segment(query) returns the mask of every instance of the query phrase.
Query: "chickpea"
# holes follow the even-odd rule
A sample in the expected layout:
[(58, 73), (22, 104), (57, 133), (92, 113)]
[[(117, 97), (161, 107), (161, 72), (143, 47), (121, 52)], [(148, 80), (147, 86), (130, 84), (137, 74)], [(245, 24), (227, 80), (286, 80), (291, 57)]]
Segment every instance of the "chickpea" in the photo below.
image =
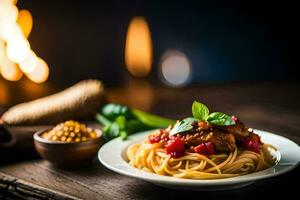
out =
[(62, 136), (61, 139), (61, 141), (64, 141), (62, 142), (66, 141), (66, 137), (64, 136)]
[(71, 132), (70, 135), (70, 137), (73, 137), (71, 138), (75, 137), (75, 133), (73, 132)]
[(70, 120), (65, 122), (64, 122), (57, 125), (51, 130), (42, 134), (42, 137), (49, 140), (60, 142), (83, 142), (88, 140), (97, 138), (97, 134), (92, 128), (86, 127), (87, 126), (76, 121)]
[(58, 137), (57, 136), (53, 136), (52, 139), (53, 141), (57, 141), (58, 139)]
[(76, 138), (75, 141), (76, 142), (80, 142), (80, 138)]
[(90, 132), (90, 137), (92, 138), (96, 138), (97, 136), (95, 132)]

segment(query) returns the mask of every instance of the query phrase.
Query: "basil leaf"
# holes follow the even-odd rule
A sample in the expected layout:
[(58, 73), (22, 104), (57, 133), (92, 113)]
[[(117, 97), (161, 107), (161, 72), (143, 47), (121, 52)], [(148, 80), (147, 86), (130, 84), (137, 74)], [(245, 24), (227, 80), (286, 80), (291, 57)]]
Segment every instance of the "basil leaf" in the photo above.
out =
[(192, 111), (193, 117), (199, 120), (205, 121), (209, 114), (209, 109), (203, 104), (199, 102), (195, 101), (194, 101), (192, 105)]
[(118, 116), (115, 121), (115, 123), (119, 126), (120, 130), (121, 130), (125, 129), (126, 125), (126, 120), (125, 116)]
[(121, 116), (125, 116), (127, 120), (133, 118), (131, 109), (129, 107), (118, 104), (115, 104), (111, 103), (103, 106), (101, 110), (101, 114), (108, 119), (112, 121), (115, 121), (117, 117)]
[(128, 133), (127, 132), (123, 130), (124, 131), (120, 131), (120, 136), (122, 140), (123, 140), (127, 139), (128, 135)]
[(104, 126), (108, 126), (111, 125), (112, 122), (102, 115), (98, 113), (97, 112), (96, 116), (95, 116), (97, 121)]
[(119, 136), (120, 129), (117, 123), (113, 122), (111, 125), (107, 126), (104, 127), (104, 135), (106, 139), (111, 139)]
[(219, 112), (214, 112), (210, 114), (209, 115), (206, 119), (207, 122), (217, 125), (226, 125), (224, 126), (234, 125), (235, 123), (230, 116), (227, 115), (223, 113)]
[(194, 118), (186, 118), (181, 121), (176, 123), (170, 132), (170, 135), (174, 135), (180, 133), (186, 132), (192, 130), (193, 128), (192, 124), (196, 121), (198, 120)]
[(170, 125), (175, 123), (175, 121), (170, 119), (165, 118), (155, 115), (139, 110), (135, 109), (132, 109), (132, 113), (135, 117), (137, 119), (144, 124), (154, 128), (165, 128), (169, 126)]

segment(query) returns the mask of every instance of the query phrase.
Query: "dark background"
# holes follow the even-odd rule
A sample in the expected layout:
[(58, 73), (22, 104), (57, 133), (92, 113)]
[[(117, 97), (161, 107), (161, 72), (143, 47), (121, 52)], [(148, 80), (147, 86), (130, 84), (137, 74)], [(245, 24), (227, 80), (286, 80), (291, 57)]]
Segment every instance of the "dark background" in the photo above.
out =
[[(192, 100), (199, 100), (207, 104), (210, 108), (239, 116), (248, 126), (280, 134), (294, 141), (299, 145), (300, 121), (300, 98), (298, 77), (299, 53), (299, 4), (294, 1), (250, 1), (244, 0), (228, 1), (161, 1), (157, 0), (147, 1), (101, 1), (67, 0), (61, 1), (19, 0), (17, 5), (19, 9), (27, 9), (32, 13), (34, 20), (33, 30), (29, 38), (32, 49), (49, 64), (50, 70), (49, 81), (43, 84), (35, 84), (24, 78), (17, 82), (9, 82), (0, 77), (0, 114), (12, 105), (51, 94), (83, 79), (96, 78), (103, 80), (108, 87), (107, 97), (110, 102), (117, 102), (167, 117), (182, 118), (190, 114), (190, 108)], [(219, 199), (226, 197), (234, 199), (255, 199), (262, 196), (284, 195), (288, 194), (298, 196), (298, 184), (292, 184), (299, 176), (299, 167), (292, 172), (265, 182), (261, 182), (245, 189), (224, 192), (196, 193), (162, 189), (144, 182), (131, 179), (104, 170), (98, 162), (89, 168), (73, 171), (53, 169), (46, 161), (37, 160), (35, 151), (20, 151), (8, 148), (0, 148), (0, 173), (13, 177), (13, 182), (5, 185), (5, 190), (13, 188), (17, 180), (23, 180), (40, 185), (46, 188), (65, 193), (79, 195), (85, 198), (101, 196), (138, 199), (144, 198), (155, 199), (159, 197), (172, 198), (176, 196), (185, 198), (204, 197)], [(148, 82), (143, 79), (125, 83), (127, 73), (124, 64), (124, 44), (128, 25), (133, 16), (142, 15), (148, 20), (154, 42), (154, 61), (152, 73)], [(157, 67), (160, 57), (167, 49), (176, 49), (185, 53), (193, 65), (192, 85), (184, 88), (161, 87), (157, 72)], [(4, 192), (0, 191), (0, 200)]]
[(49, 81), (56, 84), (71, 84), (83, 79), (92, 78), (98, 78), (104, 81), (106, 85), (117, 85), (121, 83), (126, 73), (124, 62), (124, 51), (125, 39), (128, 25), (133, 16), (140, 15), (145, 17), (150, 25), (154, 46), (154, 62), (151, 78), (156, 80), (157, 75), (156, 71), (160, 56), (168, 49), (176, 49), (185, 53), (192, 63), (194, 73), (192, 79), (193, 83), (211, 82), (297, 80), (298, 76), (297, 72), (299, 47), (299, 37), (297, 13), (300, 7), (296, 2), (282, 1), (233, 1), (161, 1), (157, 0), (147, 1), (135, 1), (131, 0), (121, 1), (85, 1), (71, 0), (59, 1), (21, 0), (17, 3), (18, 9), (29, 9), (34, 19), (33, 29), (29, 38), (33, 50), (48, 63), (51, 71)]

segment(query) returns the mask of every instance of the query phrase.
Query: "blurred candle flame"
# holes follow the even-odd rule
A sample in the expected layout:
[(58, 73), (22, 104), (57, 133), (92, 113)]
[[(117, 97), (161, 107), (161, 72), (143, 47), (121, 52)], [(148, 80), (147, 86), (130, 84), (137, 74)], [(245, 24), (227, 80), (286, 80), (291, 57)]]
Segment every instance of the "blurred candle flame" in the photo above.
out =
[(47, 64), (43, 59), (39, 58), (38, 59), (35, 68), (30, 73), (26, 74), (29, 79), (36, 83), (42, 83), (46, 81), (49, 75), (49, 69)]
[(30, 45), (27, 39), (32, 29), (33, 21), (31, 13), (27, 10), (21, 10), (20, 13), (15, 5), (17, 1), (15, 0), (0, 0), (0, 61), (1, 73), (4, 78), (8, 80), (14, 81), (19, 80), (22, 76), (24, 72), (27, 77), (34, 82), (39, 83), (45, 82), (49, 75), (49, 69), (47, 63), (36, 55), (31, 49)]
[(10, 60), (5, 56), (2, 62), (0, 70), (1, 71), (1, 75), (6, 79), (10, 81), (17, 81), (21, 79), (23, 75), (23, 73), (19, 68), (16, 63), (15, 63)]
[(150, 73), (152, 64), (152, 43), (151, 34), (146, 20), (142, 17), (134, 17), (131, 21), (129, 25), (127, 34), (126, 38), (125, 53), (125, 63), (129, 72), (134, 76), (141, 77), (147, 76)]
[(17, 22), (21, 28), (23, 33), (26, 38), (28, 38), (29, 35), (32, 29), (33, 23), (33, 19), (31, 13), (27, 10), (24, 9), (20, 11), (17, 19)]
[(38, 62), (38, 59), (35, 53), (31, 50), (30, 51), (26, 57), (19, 65), (21, 70), (26, 73), (29, 74), (35, 69)]
[(0, 20), (1, 28), (5, 28), (5, 26), (9, 25), (11, 23), (15, 22), (17, 19), (18, 14), (18, 10), (16, 6), (8, 1), (6, 1), (0, 0)]
[(15, 36), (14, 39), (8, 41), (7, 44), (7, 56), (13, 61), (17, 63), (19, 63), (21, 62), (26, 58), (30, 51), (30, 45), (29, 43), (24, 36)]
[(4, 42), (0, 40), (0, 68), (1, 66), (1, 65), (4, 59), (5, 55), (5, 43)]

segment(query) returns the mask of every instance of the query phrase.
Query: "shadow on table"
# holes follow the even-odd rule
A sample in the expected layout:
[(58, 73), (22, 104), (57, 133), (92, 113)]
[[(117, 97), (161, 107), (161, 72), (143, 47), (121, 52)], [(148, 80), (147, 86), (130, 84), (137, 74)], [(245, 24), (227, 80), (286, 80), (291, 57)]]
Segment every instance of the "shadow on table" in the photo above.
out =
[[(283, 191), (289, 191), (289, 195), (298, 194), (298, 184), (290, 184), (291, 180), (295, 180), (300, 174), (300, 168), (299, 166), (295, 169), (287, 174), (262, 181), (256, 182), (256, 183), (246, 187), (238, 189), (222, 191), (211, 191), (207, 192), (199, 191), (183, 191), (164, 188), (144, 181), (138, 180), (117, 174), (107, 169), (96, 160), (94, 160), (92, 165), (86, 165), (85, 167), (68, 169), (57, 168), (52, 166), (52, 170), (58, 171), (76, 180), (80, 180), (86, 184), (91, 186), (98, 192), (110, 199), (114, 199), (119, 196), (121, 200), (130, 198), (135, 199), (151, 199), (149, 200), (164, 199), (168, 200), (175, 199), (193, 199), (196, 197), (208, 199), (225, 199), (229, 198), (240, 199), (256, 199), (260, 196), (281, 196)], [(110, 188), (111, 193), (106, 193), (104, 187)]]
[(1, 148), (0, 146), (0, 165), (16, 163), (24, 161), (36, 160), (36, 159), (40, 158), (36, 151), (33, 149), (26, 149), (8, 148)]
[(168, 200), (176, 198), (177, 199), (193, 199), (196, 197), (200, 199), (227, 199), (231, 198), (236, 199), (249, 199), (253, 200), (263, 196), (270, 197), (276, 196), (279, 197), (283, 195), (288, 191), (288, 196), (299, 195), (299, 185), (292, 183), (300, 174), (300, 165), (297, 168), (287, 174), (262, 181), (257, 182), (249, 186), (237, 189), (222, 191), (183, 191), (172, 189), (167, 189), (159, 186), (153, 185), (150, 187), (136, 187), (135, 192), (137, 196), (142, 196), (146, 199), (164, 199)]

